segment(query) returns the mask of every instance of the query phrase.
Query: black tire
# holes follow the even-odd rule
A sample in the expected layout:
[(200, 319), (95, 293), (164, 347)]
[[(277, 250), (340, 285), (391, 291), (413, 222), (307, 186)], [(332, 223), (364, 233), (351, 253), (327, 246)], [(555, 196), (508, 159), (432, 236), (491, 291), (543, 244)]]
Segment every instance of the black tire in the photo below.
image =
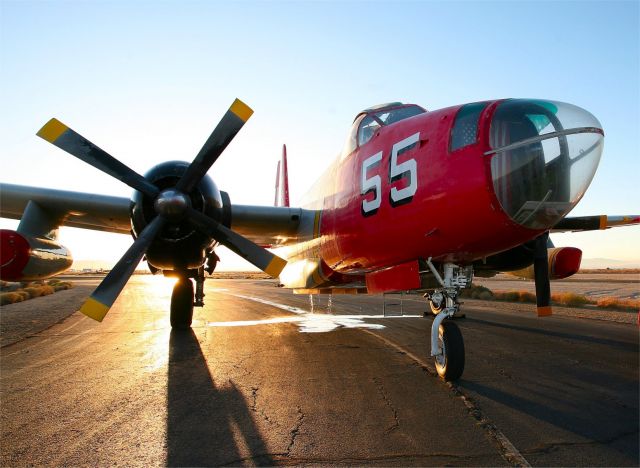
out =
[(465, 353), (463, 337), (457, 325), (449, 320), (446, 320), (440, 325), (439, 334), (444, 351), (444, 358), (435, 357), (435, 365), (438, 375), (446, 381), (454, 381), (460, 378), (463, 372), (465, 363)]
[(171, 298), (170, 315), (170, 321), (173, 329), (185, 330), (191, 327), (193, 312), (194, 293), (192, 281), (188, 278), (179, 278), (174, 286)]

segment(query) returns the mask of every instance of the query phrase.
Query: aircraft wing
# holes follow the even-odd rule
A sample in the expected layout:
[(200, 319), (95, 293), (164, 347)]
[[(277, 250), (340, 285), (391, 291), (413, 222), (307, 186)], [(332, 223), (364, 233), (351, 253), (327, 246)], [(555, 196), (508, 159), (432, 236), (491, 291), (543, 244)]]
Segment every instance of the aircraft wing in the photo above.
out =
[(129, 211), (131, 202), (128, 198), (84, 193), (1, 183), (0, 188), (0, 215), (5, 218), (20, 219), (29, 201), (35, 202), (48, 212), (53, 213), (61, 219), (61, 225), (116, 233), (129, 234), (131, 230)]
[[(131, 201), (127, 198), (1, 183), (0, 188), (0, 216), (12, 219), (20, 219), (29, 201), (33, 201), (49, 212), (54, 214), (61, 220), (60, 225), (115, 233), (130, 234), (131, 229), (130, 216), (130, 207)], [(317, 213), (298, 208), (242, 205), (230, 205), (229, 220), (233, 230), (262, 246), (274, 246), (283, 245), (312, 236), (317, 224)]]
[(640, 224), (640, 215), (632, 215), (616, 216), (601, 215), (597, 216), (569, 217), (563, 219), (552, 228), (551, 232), (584, 231), (599, 230), (608, 229), (613, 227), (626, 226)]

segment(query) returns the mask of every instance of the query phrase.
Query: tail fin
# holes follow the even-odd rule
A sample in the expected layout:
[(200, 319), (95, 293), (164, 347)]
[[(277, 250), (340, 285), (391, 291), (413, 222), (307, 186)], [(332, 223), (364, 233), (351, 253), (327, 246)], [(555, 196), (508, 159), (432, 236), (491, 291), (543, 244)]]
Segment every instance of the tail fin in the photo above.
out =
[(280, 195), (279, 197), (280, 183), (281, 163), (281, 161), (278, 161), (276, 176), (275, 191), (275, 192), (274, 206), (279, 206), (279, 201)]
[(288, 173), (287, 158), (286, 145), (283, 145), (283, 149), (281, 161), (278, 162), (276, 178), (274, 206), (280, 206), (289, 207), (289, 194)]

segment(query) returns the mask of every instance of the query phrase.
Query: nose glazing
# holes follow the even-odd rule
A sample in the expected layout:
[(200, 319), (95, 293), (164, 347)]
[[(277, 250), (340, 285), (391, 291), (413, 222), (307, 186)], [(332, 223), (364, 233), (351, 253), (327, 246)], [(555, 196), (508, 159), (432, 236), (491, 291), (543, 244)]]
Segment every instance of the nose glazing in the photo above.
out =
[(592, 114), (576, 106), (559, 102), (521, 99), (505, 101), (499, 104), (492, 119), (490, 133), (490, 145), (492, 149), (484, 154), (491, 159), (491, 172), (495, 193), (504, 211), (517, 223), (532, 229), (547, 229), (556, 224), (579, 202), (595, 174), (602, 152), (604, 135), (601, 124)]

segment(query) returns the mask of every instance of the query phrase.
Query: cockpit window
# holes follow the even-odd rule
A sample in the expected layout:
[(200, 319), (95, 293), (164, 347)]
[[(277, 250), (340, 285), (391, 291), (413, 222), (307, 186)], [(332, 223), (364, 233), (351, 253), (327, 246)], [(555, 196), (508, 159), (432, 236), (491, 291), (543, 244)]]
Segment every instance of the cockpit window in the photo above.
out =
[(402, 105), (402, 103), (397, 102), (373, 107), (362, 112), (355, 119), (349, 135), (341, 153), (341, 157), (343, 158), (349, 155), (359, 146), (366, 144), (376, 134), (377, 130), (383, 126), (390, 125), (400, 121), (426, 112), (426, 110), (416, 105)]
[(379, 120), (385, 125), (389, 125), (425, 112), (420, 106), (412, 105), (403, 107), (394, 109), (387, 110), (383, 110), (374, 114), (378, 120)]
[(469, 145), (476, 143), (477, 139), (478, 125), (480, 115), (486, 106), (488, 102), (479, 102), (465, 105), (460, 108), (456, 115), (454, 124), (451, 132), (450, 151), (454, 151)]
[(341, 153), (342, 157), (344, 158), (355, 150), (357, 146), (357, 133), (360, 123), (365, 115), (359, 115), (354, 122), (348, 135)]
[(359, 146), (363, 145), (369, 141), (373, 136), (376, 131), (381, 126), (372, 116), (368, 115), (361, 122), (358, 134), (358, 144)]

